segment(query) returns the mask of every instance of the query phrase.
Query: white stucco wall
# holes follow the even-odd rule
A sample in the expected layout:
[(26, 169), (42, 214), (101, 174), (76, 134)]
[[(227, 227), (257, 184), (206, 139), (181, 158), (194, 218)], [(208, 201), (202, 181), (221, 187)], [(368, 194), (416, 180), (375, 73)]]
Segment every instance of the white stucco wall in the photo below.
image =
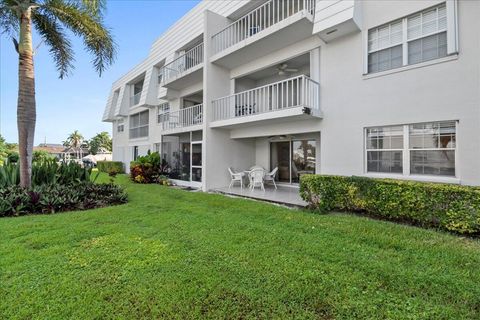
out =
[[(231, 21), (227, 17), (237, 12), (251, 1), (203, 1), (154, 43), (149, 57), (113, 84), (104, 119), (112, 120), (122, 112), (132, 114), (145, 109), (145, 107), (129, 108), (128, 83), (143, 73), (145, 74), (145, 87), (140, 104), (158, 104), (155, 66), (164, 61), (171, 61), (178, 49), (203, 34), (205, 45), (205, 55), (202, 80), (171, 94), (170, 102), (172, 110), (179, 109), (181, 97), (202, 90), (204, 98), (204, 141), (203, 145), (205, 190), (228, 184), (227, 166), (233, 166), (238, 169), (247, 168), (254, 163), (269, 167), (269, 135), (298, 135), (304, 133), (315, 133), (317, 140), (317, 172), (325, 174), (365, 175), (364, 127), (450, 120), (458, 120), (457, 143), (457, 183), (480, 185), (480, 47), (480, 19), (480, 1), (458, 0), (458, 15), (459, 54), (419, 65), (406, 67), (373, 75), (364, 75), (366, 36), (368, 29), (443, 2), (439, 0), (411, 1), (356, 1), (351, 13), (360, 31), (354, 28), (346, 35), (325, 42), (315, 35), (237, 66), (229, 68), (221, 67), (209, 61), (211, 49), (211, 36)], [(309, 74), (320, 83), (320, 103), (324, 118), (287, 118), (237, 126), (232, 128), (210, 128), (211, 100), (275, 80), (273, 76), (262, 81), (234, 81), (256, 71), (276, 65), (288, 59), (309, 52), (311, 57)], [(130, 163), (133, 145), (144, 151), (153, 148), (153, 144), (161, 141), (162, 130), (156, 123), (156, 109), (151, 107), (149, 138), (134, 140), (128, 140), (128, 117), (124, 120), (125, 133), (117, 133), (114, 123), (114, 159)], [(115, 90), (120, 93), (117, 102), (113, 103)], [(329, 19), (328, 25), (335, 25), (335, 19)], [(339, 23), (349, 17), (342, 16)]]

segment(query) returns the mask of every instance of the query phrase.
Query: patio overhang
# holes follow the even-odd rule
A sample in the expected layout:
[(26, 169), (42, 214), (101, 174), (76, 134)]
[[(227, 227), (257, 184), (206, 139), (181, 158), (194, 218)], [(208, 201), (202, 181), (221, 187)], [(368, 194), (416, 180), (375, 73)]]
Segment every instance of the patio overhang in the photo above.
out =
[(281, 49), (312, 36), (313, 25), (312, 16), (304, 11), (302, 11), (293, 15), (273, 26), (251, 37), (241, 41), (232, 46), (213, 55), (210, 59), (211, 62), (229, 69), (232, 69), (249, 62)]
[(202, 81), (203, 77), (203, 63), (202, 63), (187, 70), (175, 76), (172, 76), (162, 84), (162, 86), (169, 89), (180, 90), (193, 85)]
[(246, 116), (214, 121), (209, 124), (211, 128), (220, 128), (232, 129), (246, 126), (262, 124), (263, 123), (280, 123), (290, 121), (310, 119), (319, 119), (323, 118), (323, 114), (320, 111), (312, 110), (306, 107), (300, 106), (297, 107), (289, 108), (272, 112), (263, 113), (255, 115), (250, 115)]

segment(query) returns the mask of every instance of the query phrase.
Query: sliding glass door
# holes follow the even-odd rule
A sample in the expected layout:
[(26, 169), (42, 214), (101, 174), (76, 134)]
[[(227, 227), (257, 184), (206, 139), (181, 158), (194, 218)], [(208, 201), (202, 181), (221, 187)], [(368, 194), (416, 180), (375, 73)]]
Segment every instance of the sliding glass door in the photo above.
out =
[(272, 170), (276, 167), (278, 167), (278, 172), (276, 178), (277, 181), (282, 182), (291, 183), (290, 170), (290, 141), (281, 142), (271, 142), (270, 147), (270, 169)]
[(315, 140), (297, 140), (292, 142), (292, 183), (299, 183), (300, 176), (304, 174), (315, 174), (316, 156), (316, 145)]
[(192, 177), (192, 181), (199, 182), (203, 181), (202, 180), (202, 142), (192, 142), (191, 146), (192, 150), (192, 159), (191, 163)]
[(315, 174), (316, 156), (316, 140), (302, 139), (304, 140), (275, 141), (270, 143), (270, 170), (272, 170), (276, 167), (278, 167), (278, 172), (276, 178), (277, 182), (292, 183), (299, 183), (300, 176), (304, 174)]

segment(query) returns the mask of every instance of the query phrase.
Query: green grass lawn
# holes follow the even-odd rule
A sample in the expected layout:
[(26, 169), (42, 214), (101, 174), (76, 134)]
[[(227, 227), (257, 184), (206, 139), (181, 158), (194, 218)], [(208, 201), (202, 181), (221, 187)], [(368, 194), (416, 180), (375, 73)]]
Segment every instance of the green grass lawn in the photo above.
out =
[(319, 215), (306, 211), (288, 209), (268, 204), (210, 194), (186, 192), (156, 185), (133, 185), (122, 175), (117, 180), (128, 188), (130, 202), (126, 205), (73, 213), (0, 219), (0, 319), (51, 319), (234, 318), (401, 319), (480, 319), (480, 242), (444, 233), (344, 214)]

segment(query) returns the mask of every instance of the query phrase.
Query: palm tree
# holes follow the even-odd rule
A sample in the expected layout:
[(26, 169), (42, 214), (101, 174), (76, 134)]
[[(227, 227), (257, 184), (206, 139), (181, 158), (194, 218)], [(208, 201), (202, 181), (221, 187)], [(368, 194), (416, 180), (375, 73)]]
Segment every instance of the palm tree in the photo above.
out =
[(84, 143), (84, 138), (82, 134), (77, 130), (76, 130), (68, 136), (66, 141), (63, 142), (63, 145), (68, 148), (69, 148), (76, 152), (77, 158), (81, 158), (82, 152), (82, 147)]
[(27, 187), (31, 185), (31, 168), (36, 118), (35, 85), (32, 37), (32, 25), (47, 45), (55, 63), (61, 79), (68, 75), (73, 66), (74, 56), (72, 45), (66, 33), (66, 29), (70, 30), (73, 34), (82, 38), (86, 48), (93, 56), (93, 66), (100, 75), (115, 59), (115, 44), (109, 31), (104, 25), (102, 13), (105, 8), (105, 0), (0, 0), (0, 33), (11, 36), (16, 50), (19, 56), (19, 67), (18, 71), (19, 85), (17, 111), (17, 121), (19, 141), (20, 167), (20, 180), (22, 186)]
[(89, 142), (89, 149), (90, 153), (95, 155), (96, 154), (102, 151), (112, 151), (112, 140), (108, 132), (101, 132), (94, 136)]

